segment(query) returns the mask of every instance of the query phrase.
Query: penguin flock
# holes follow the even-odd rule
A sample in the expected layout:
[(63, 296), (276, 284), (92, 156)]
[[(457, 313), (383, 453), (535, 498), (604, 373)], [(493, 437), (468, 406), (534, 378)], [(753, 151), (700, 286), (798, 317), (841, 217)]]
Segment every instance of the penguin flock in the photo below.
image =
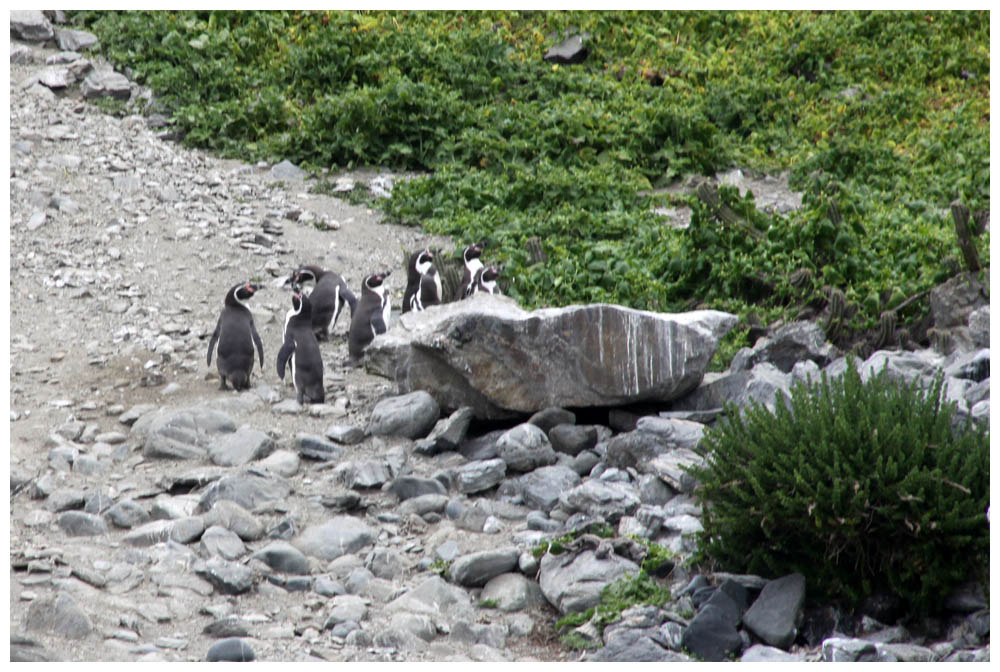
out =
[[(376, 337), (389, 329), (391, 313), (390, 296), (384, 281), (392, 272), (388, 270), (368, 274), (363, 280), (359, 299), (350, 289), (344, 278), (338, 273), (310, 264), (296, 267), (284, 282), (292, 288), (291, 307), (286, 314), (282, 332), (282, 342), (276, 360), (277, 375), (283, 382), (288, 372), (298, 403), (324, 403), (323, 362), (319, 342), (328, 342), (339, 317), (347, 305), (351, 316), (347, 339), (349, 357), (344, 363), (348, 368), (359, 365), (366, 348)], [(232, 286), (225, 295), (224, 304), (208, 346), (207, 363), (211, 367), (213, 354), (217, 347), (216, 363), (220, 379), (219, 391), (228, 389), (227, 380), (236, 391), (249, 389), (256, 348), (262, 373), (264, 369), (263, 345), (247, 303), (262, 287), (249, 281)], [(434, 265), (435, 251), (425, 247), (411, 254), (407, 261), (407, 283), (400, 312), (421, 311), (444, 302), (441, 277)], [(454, 294), (454, 301), (466, 299), (480, 292), (499, 295), (498, 279), (503, 266), (486, 266), (481, 258), (486, 240), (465, 246), (462, 256), (464, 267), (462, 280)], [(305, 291), (308, 284), (312, 285), (310, 293)]]

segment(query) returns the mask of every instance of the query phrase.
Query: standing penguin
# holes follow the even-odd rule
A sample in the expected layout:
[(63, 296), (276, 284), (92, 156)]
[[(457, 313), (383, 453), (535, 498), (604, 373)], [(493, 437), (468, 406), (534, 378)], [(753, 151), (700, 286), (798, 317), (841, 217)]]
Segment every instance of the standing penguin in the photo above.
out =
[(227, 377), (237, 391), (250, 388), (250, 377), (253, 366), (253, 351), (256, 346), (262, 370), (264, 365), (262, 341), (255, 327), (253, 319), (246, 302), (259, 289), (258, 285), (248, 282), (233, 286), (227, 293), (224, 300), (224, 306), (210, 340), (207, 353), (207, 365), (211, 365), (213, 351), (218, 341), (217, 367), (221, 378), (220, 390), (227, 389), (226, 383)]
[(368, 275), (363, 281), (361, 296), (357, 310), (353, 315), (348, 337), (349, 355), (348, 363), (355, 366), (360, 360), (366, 347), (374, 339), (375, 335), (386, 332), (389, 303), (383, 283), (390, 271)]
[(469, 295), (482, 292), (494, 295), (502, 295), (497, 283), (497, 279), (503, 267), (488, 266), (478, 269)]
[(325, 270), (315, 265), (304, 265), (293, 271), (291, 278), (293, 287), (311, 281), (316, 284), (309, 297), (312, 309), (312, 328), (318, 340), (325, 341), (329, 340), (329, 331), (335, 324), (345, 304), (350, 305), (352, 316), (358, 300), (348, 287), (343, 277), (333, 271)]
[(427, 306), (440, 304), (441, 299), (441, 282), (436, 270), (433, 265), (433, 254), (427, 247), (410, 255), (407, 267), (408, 278), (406, 289), (404, 293), (401, 312), (416, 311), (422, 310)]
[(295, 388), (299, 405), (306, 399), (313, 403), (324, 403), (325, 393), (323, 385), (323, 363), (318, 343), (313, 330), (310, 301), (301, 291), (295, 291), (292, 296), (292, 308), (286, 321), (284, 341), (277, 355), (277, 370), (279, 378), (283, 380), (286, 369), (290, 361), (292, 372), (292, 382)]
[(483, 268), (483, 263), (480, 258), (483, 250), (486, 244), (485, 240), (478, 243), (474, 243), (466, 247), (463, 253), (463, 260), (465, 267), (462, 281), (456, 293), (455, 298), (456, 301), (464, 299), (471, 295), (476, 272)]

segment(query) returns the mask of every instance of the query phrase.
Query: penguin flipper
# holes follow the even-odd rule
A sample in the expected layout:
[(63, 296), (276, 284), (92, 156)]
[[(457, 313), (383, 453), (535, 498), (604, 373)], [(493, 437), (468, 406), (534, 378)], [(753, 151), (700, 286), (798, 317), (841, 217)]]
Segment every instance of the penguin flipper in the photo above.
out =
[(349, 288), (345, 285), (341, 289), (341, 295), (346, 301), (350, 308), (352, 318), (357, 306), (357, 298)]
[(259, 355), (260, 366), (263, 372), (264, 367), (264, 358), (262, 341), (260, 336), (255, 327), (254, 323), (251, 318), (250, 327), (251, 335)]
[(285, 341), (278, 353), (276, 362), (277, 366), (277, 372), (280, 380), (283, 380), (284, 375), (287, 364), (295, 349), (295, 341), (290, 335)]
[(376, 311), (372, 316), (371, 323), (374, 334), (382, 334), (386, 332), (387, 328), (384, 320), (383, 315), (380, 311)]
[(222, 318), (220, 316), (214, 331), (209, 342), (207, 354), (207, 365), (210, 366), (211, 364), (213, 351), (219, 338), (221, 331), (221, 326)]

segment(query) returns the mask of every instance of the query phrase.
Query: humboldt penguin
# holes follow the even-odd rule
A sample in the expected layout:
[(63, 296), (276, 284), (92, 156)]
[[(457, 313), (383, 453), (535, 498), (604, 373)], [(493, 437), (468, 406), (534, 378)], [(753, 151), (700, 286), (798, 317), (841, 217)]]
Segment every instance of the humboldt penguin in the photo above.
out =
[(217, 366), (221, 380), (219, 390), (227, 389), (226, 382), (228, 378), (236, 390), (248, 389), (254, 360), (253, 356), (254, 346), (257, 350), (263, 371), (264, 361), (262, 342), (254, 324), (252, 316), (246, 303), (260, 287), (250, 282), (235, 285), (227, 291), (224, 301), (224, 306), (210, 340), (207, 353), (207, 365), (211, 365), (213, 351), (218, 342)]
[(462, 283), (459, 286), (455, 295), (455, 300), (461, 300), (471, 295), (476, 272), (483, 267), (483, 263), (480, 258), (483, 250), (486, 244), (485, 240), (478, 243), (474, 243), (466, 247), (463, 253), (463, 260), (465, 267)]
[(277, 355), (277, 370), (279, 378), (284, 380), (284, 374), (290, 362), (292, 373), (292, 382), (295, 388), (299, 405), (306, 400), (312, 403), (323, 403), (325, 399), (323, 383), (323, 363), (318, 343), (313, 330), (310, 299), (297, 290), (292, 294), (292, 308), (286, 320), (284, 342)]
[(358, 300), (348, 287), (343, 277), (332, 271), (323, 269), (315, 265), (302, 265), (293, 272), (291, 278), (293, 287), (311, 281), (316, 284), (309, 297), (312, 309), (312, 327), (318, 341), (328, 341), (329, 332), (334, 327), (345, 304), (349, 305), (352, 316)]
[(502, 271), (502, 267), (488, 266), (478, 270), (475, 276), (470, 293), (470, 295), (475, 293), (482, 292), (494, 295), (502, 295), (497, 283), (497, 279)]
[(348, 364), (355, 365), (359, 362), (367, 345), (372, 341), (377, 334), (386, 333), (388, 326), (387, 322), (389, 303), (383, 283), (390, 271), (368, 275), (364, 280), (357, 310), (353, 314), (348, 338), (349, 356)]
[(441, 300), (441, 284), (439, 275), (433, 265), (433, 254), (429, 249), (425, 248), (410, 255), (407, 266), (408, 280), (406, 289), (404, 293), (401, 312), (419, 311), (431, 305), (438, 305)]

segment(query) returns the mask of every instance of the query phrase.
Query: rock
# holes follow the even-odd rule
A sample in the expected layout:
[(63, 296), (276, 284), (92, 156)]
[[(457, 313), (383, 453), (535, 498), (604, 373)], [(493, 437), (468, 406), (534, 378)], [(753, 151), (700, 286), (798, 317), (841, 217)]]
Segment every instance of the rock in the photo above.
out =
[(367, 613), (367, 607), (363, 598), (355, 595), (339, 595), (332, 598), (331, 603), (332, 608), (328, 614), (324, 625), (324, 629), (329, 629), (338, 624), (348, 622), (360, 623)]
[(289, 543), (281, 541), (277, 541), (269, 544), (262, 549), (254, 553), (251, 558), (259, 559), (276, 571), (289, 574), (306, 575), (310, 573), (310, 566), (308, 560), (303, 553)]
[(583, 658), (589, 662), (694, 662), (687, 656), (670, 650), (664, 646), (658, 628), (630, 628), (609, 626), (604, 633), (604, 646)]
[(556, 460), (555, 453), (545, 433), (538, 426), (528, 423), (524, 423), (511, 429), (499, 437), (496, 445), (498, 456), (505, 462), (508, 469), (524, 472), (530, 471), (538, 467), (553, 464)]
[(299, 457), (296, 453), (285, 450), (279, 450), (272, 453), (267, 457), (259, 462), (256, 466), (261, 469), (281, 477), (288, 478), (297, 474), (300, 466), (300, 461)]
[(247, 427), (241, 427), (235, 432), (222, 435), (216, 438), (208, 448), (208, 455), (213, 463), (222, 466), (241, 466), (249, 462), (264, 458), (273, 452), (275, 445), (273, 439), (263, 432)]
[(682, 638), (683, 646), (700, 659), (705, 661), (716, 662), (726, 660), (733, 654), (738, 653), (742, 646), (742, 640), (731, 620), (731, 614), (719, 606), (713, 605), (704, 605), (685, 629)]
[(610, 524), (616, 524), (622, 515), (633, 515), (640, 505), (640, 501), (633, 488), (626, 484), (593, 479), (588, 479), (578, 486), (559, 494), (559, 506), (571, 512), (581, 511), (589, 516), (605, 518)]
[(878, 651), (874, 643), (859, 639), (833, 637), (822, 641), (822, 661), (827, 662), (878, 662)]
[(442, 514), (447, 504), (448, 498), (443, 494), (424, 494), (408, 499), (402, 502), (397, 509), (400, 515), (405, 516), (414, 515), (423, 516), (429, 513)]
[(337, 461), (341, 459), (345, 453), (345, 449), (341, 446), (327, 441), (322, 437), (316, 435), (299, 433), (295, 439), (299, 451), (299, 455), (304, 458), (323, 461)]
[(778, 394), (790, 397), (791, 383), (790, 374), (785, 374), (768, 362), (757, 364), (752, 370), (706, 376), (703, 383), (693, 392), (673, 404), (674, 410), (702, 411), (720, 408), (730, 403), (741, 409), (755, 402), (763, 405), (773, 412)]
[(575, 472), (581, 476), (589, 475), (593, 469), (602, 459), (593, 451), (583, 451), (573, 459), (569, 466)]
[(180, 543), (185, 544), (190, 543), (199, 539), (205, 528), (205, 524), (204, 519), (200, 516), (191, 516), (174, 520), (170, 530), (169, 538)]
[(469, 494), (483, 491), (492, 487), (503, 481), (506, 471), (506, 462), (502, 459), (496, 458), (471, 462), (455, 470), (456, 487), (462, 494)]
[(35, 231), (46, 223), (47, 219), (46, 213), (42, 212), (34, 212), (26, 224), (26, 228), (30, 231)]
[(562, 64), (574, 64), (583, 62), (587, 57), (588, 53), (588, 49), (585, 45), (586, 39), (584, 35), (572, 35), (558, 45), (549, 48), (544, 55), (543, 60), (550, 62)]
[(414, 451), (426, 455), (434, 455), (440, 452), (456, 450), (465, 439), (473, 416), (473, 411), (471, 407), (465, 406), (458, 409), (448, 417), (438, 420), (434, 427), (426, 438), (418, 440)]
[(188, 408), (176, 410), (168, 410), (158, 413), (147, 422), (144, 417), (141, 424), (137, 421), (133, 428), (133, 434), (145, 435), (142, 449), (144, 457), (151, 458), (184, 459), (204, 459), (210, 446), (219, 435), (237, 431), (235, 424), (229, 416), (217, 411), (200, 408)]
[(646, 468), (657, 475), (671, 488), (682, 493), (691, 494), (697, 485), (697, 480), (686, 470), (692, 466), (703, 466), (705, 461), (703, 457), (687, 449), (677, 449), (655, 457)]
[(399, 476), (393, 480), (389, 487), (389, 491), (397, 497), (401, 502), (411, 498), (429, 494), (445, 495), (447, 491), (445, 487), (439, 480), (431, 478), (423, 478), (415, 476)]
[(528, 422), (537, 426), (548, 435), (555, 426), (559, 425), (575, 425), (576, 421), (576, 417), (574, 413), (566, 409), (555, 407), (549, 407), (538, 411), (529, 417)]
[(217, 619), (206, 626), (202, 631), (203, 634), (209, 635), (215, 637), (241, 637), (248, 636), (249, 632), (246, 626), (238, 616), (232, 615), (228, 615)]
[(98, 42), (97, 36), (87, 31), (67, 29), (55, 29), (54, 33), (57, 44), (61, 50), (71, 52), (79, 52), (88, 49)]
[(743, 625), (766, 644), (786, 650), (793, 642), (797, 634), (796, 624), (800, 618), (805, 596), (805, 578), (802, 574), (794, 573), (769, 582), (763, 589), (743, 618)]
[(487, 581), (500, 574), (508, 572), (517, 566), (519, 551), (514, 547), (477, 552), (457, 557), (448, 570), (453, 580), (460, 585), (476, 587), (485, 585)]
[(989, 304), (988, 288), (980, 282), (975, 273), (966, 271), (948, 280), (930, 291), (929, 302), (935, 328), (942, 329), (967, 325), (972, 312)]
[(458, 445), (458, 451), (463, 457), (470, 461), (485, 460), (492, 459), (497, 457), (496, 446), (496, 440), (508, 430), (498, 429), (478, 437), (467, 439)]
[[(236, 560), (246, 553), (246, 548), (239, 536), (230, 530), (218, 525), (211, 525), (204, 531), (200, 539), (199, 550), (203, 556), (217, 556), (225, 560)], [(224, 633), (208, 633), (219, 635)]]
[(479, 597), (480, 603), (495, 603), (496, 607), (506, 612), (521, 611), (544, 604), (545, 598), (537, 582), (531, 580), (519, 573), (502, 573), (491, 578), (485, 585)]
[(135, 424), (137, 420), (149, 413), (156, 410), (158, 407), (153, 404), (139, 404), (122, 413), (118, 418), (119, 423), (129, 426), (131, 426)]
[(353, 553), (372, 543), (374, 536), (371, 529), (359, 520), (350, 516), (336, 516), (322, 524), (310, 526), (292, 541), (293, 545), (305, 554), (323, 560), (333, 560), (343, 555)]
[(653, 434), (663, 441), (671, 448), (681, 448), (691, 450), (696, 450), (704, 434), (705, 426), (701, 423), (688, 420), (667, 418), (656, 416), (646, 416), (638, 419), (635, 432)]
[(53, 38), (54, 34), (53, 28), (42, 12), (38, 10), (10, 10), (9, 15), (11, 33), (19, 39), (30, 42), (43, 42)]
[(121, 528), (130, 529), (138, 525), (142, 525), (150, 520), (150, 515), (143, 506), (131, 499), (126, 499), (118, 502), (111, 506), (105, 514), (110, 521), (116, 526)]
[(787, 653), (781, 649), (761, 644), (755, 644), (743, 652), (739, 662), (754, 662), (759, 663), (782, 662), (801, 662), (800, 657)]
[(944, 607), (950, 611), (965, 613), (972, 613), (989, 607), (989, 603), (985, 596), (982, 584), (978, 582), (972, 582), (963, 584), (951, 592), (945, 599)]
[(253, 650), (249, 643), (238, 637), (232, 637), (216, 641), (209, 649), (206, 656), (206, 662), (247, 662), (255, 660), (255, 655)]
[(198, 508), (200, 512), (209, 511), (219, 500), (229, 500), (250, 511), (267, 502), (285, 500), (290, 493), (290, 486), (283, 480), (266, 474), (253, 471), (247, 471), (236, 475), (224, 477), (212, 483), (206, 488), (199, 501)]
[(425, 615), (402, 612), (393, 613), (390, 623), (390, 627), (395, 630), (405, 631), (425, 641), (430, 642), (436, 637), (437, 631), (434, 623), (432, 619)]
[(110, 97), (120, 100), (128, 100), (131, 93), (131, 83), (124, 75), (110, 70), (100, 71), (95, 70), (84, 79), (80, 86), (81, 93), (85, 99), (89, 99), (105, 97)]
[(768, 362), (784, 373), (789, 373), (798, 362), (811, 361), (823, 368), (839, 356), (837, 349), (831, 344), (826, 342), (825, 334), (816, 323), (805, 321), (797, 321), (783, 326), (767, 337), (759, 339), (752, 349), (737, 355), (731, 364), (730, 371), (735, 372), (754, 368), (759, 363)]
[(287, 160), (284, 160), (271, 167), (269, 174), (272, 178), (283, 180), (301, 180), (308, 176), (308, 173)]
[(325, 432), (325, 436), (336, 443), (347, 445), (354, 445), (361, 442), (364, 438), (365, 434), (361, 428), (351, 425), (331, 425)]
[(546, 553), (541, 560), (539, 574), (539, 585), (546, 599), (563, 614), (583, 611), (599, 603), (601, 592), (606, 585), (628, 574), (635, 575), (640, 568), (635, 563), (612, 553), (600, 558), (590, 549), (577, 554), (567, 552), (557, 555)]
[(568, 467), (557, 465), (539, 467), (519, 478), (523, 500), (526, 505), (542, 511), (550, 511), (559, 501), (559, 493), (573, 488), (580, 484), (581, 480), (578, 474)]
[(40, 631), (50, 634), (71, 639), (82, 639), (86, 637), (92, 632), (93, 628), (91, 621), (86, 612), (80, 608), (72, 596), (65, 592), (61, 592), (56, 595), (34, 599), (29, 607), (25, 621), (25, 628), (30, 631)]
[(576, 457), (581, 451), (593, 449), (597, 442), (597, 432), (595, 428), (590, 426), (581, 426), (573, 424), (559, 424), (549, 430), (547, 435), (554, 451)]
[(441, 616), (461, 611), (462, 607), (468, 607), (470, 600), (468, 593), (458, 586), (451, 585), (439, 576), (435, 575), (428, 578), (415, 588), (409, 590), (387, 604), (388, 612), (406, 611), (426, 614), (432, 616)]
[(944, 374), (949, 377), (959, 378), (979, 382), (989, 378), (990, 374), (990, 357), (989, 348), (960, 353), (952, 358), (950, 362), (944, 368)]
[(247, 566), (216, 557), (212, 557), (206, 561), (196, 563), (193, 569), (194, 573), (209, 582), (220, 593), (228, 595), (238, 595), (248, 592), (253, 586), (253, 571)]
[(263, 537), (265, 531), (264, 526), (256, 517), (236, 502), (228, 499), (218, 499), (202, 517), (207, 527), (218, 526), (226, 529), (234, 533), (243, 541), (254, 541)]
[[(508, 299), (481, 293), (469, 300), (445, 304), (432, 311), (405, 313), (400, 319), (406, 328), (389, 331), (377, 337), (368, 349), (368, 368), (379, 374), (396, 380), (402, 390), (427, 389), (444, 409), (471, 405), (477, 418), (504, 418), (553, 406), (613, 406), (647, 400), (670, 401), (683, 396), (698, 385), (721, 337), (736, 324), (736, 316), (709, 310), (669, 315), (603, 304), (525, 311)], [(576, 335), (572, 340), (560, 337), (567, 332)]]
[[(63, 89), (75, 84), (76, 78), (68, 68), (62, 67), (50, 67), (41, 72), (38, 76), (38, 81), (51, 89)], [(53, 203), (53, 207), (59, 208), (58, 204)]]
[(991, 345), (989, 336), (990, 330), (990, 306), (986, 305), (974, 310), (969, 314), (968, 325), (971, 339), (976, 348), (987, 348)]
[(639, 497), (642, 504), (653, 506), (662, 506), (672, 499), (678, 493), (669, 486), (664, 483), (658, 476), (650, 474), (643, 474), (638, 481), (638, 485)]
[(419, 390), (410, 393), (381, 400), (374, 408), (366, 432), (371, 435), (403, 436), (412, 440), (425, 436), (434, 426), (440, 414), (440, 407), (434, 397), (426, 391)]
[(65, 511), (58, 516), (57, 523), (62, 530), (69, 536), (94, 536), (108, 534), (107, 525), (100, 516), (80, 511)]
[(671, 450), (675, 447), (660, 434), (635, 430), (630, 432), (620, 433), (607, 443), (606, 466), (622, 469), (632, 468), (644, 473), (649, 473), (652, 461), (659, 456)]

